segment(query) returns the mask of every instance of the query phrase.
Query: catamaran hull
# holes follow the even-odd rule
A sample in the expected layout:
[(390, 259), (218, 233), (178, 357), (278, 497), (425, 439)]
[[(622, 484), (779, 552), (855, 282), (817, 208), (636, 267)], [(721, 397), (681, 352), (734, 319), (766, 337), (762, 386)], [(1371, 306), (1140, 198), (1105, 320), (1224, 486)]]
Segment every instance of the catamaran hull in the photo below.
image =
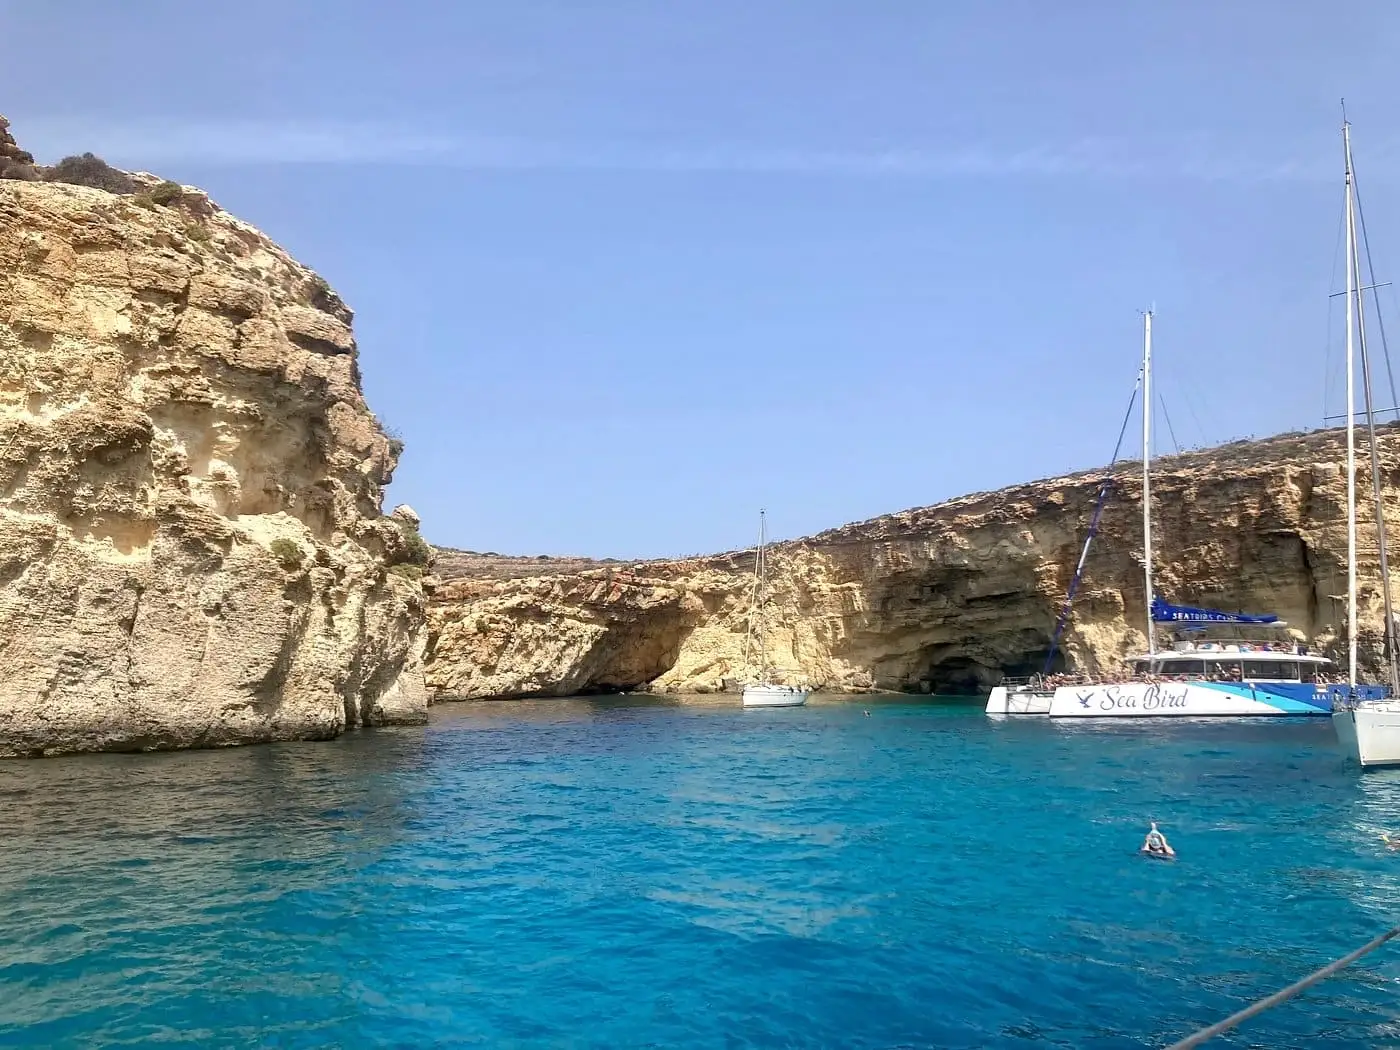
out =
[(1333, 726), (1344, 751), (1364, 769), (1400, 766), (1400, 704), (1392, 701), (1364, 703), (1352, 708), (1340, 708), (1333, 713)]
[(751, 685), (744, 688), (742, 696), (743, 707), (793, 707), (805, 705), (811, 690), (779, 685)]
[(1083, 686), (1063, 686), (1056, 689), (1049, 711), (1051, 717), (1103, 718), (1108, 717), (1163, 717), (1326, 716), (1332, 714), (1332, 702), (1325, 690), (1303, 683), (1253, 683), (1176, 682), (1172, 683), (1129, 683)]
[(989, 715), (1049, 715), (1053, 693), (1049, 691), (1039, 691), (998, 686), (992, 689), (984, 712)]

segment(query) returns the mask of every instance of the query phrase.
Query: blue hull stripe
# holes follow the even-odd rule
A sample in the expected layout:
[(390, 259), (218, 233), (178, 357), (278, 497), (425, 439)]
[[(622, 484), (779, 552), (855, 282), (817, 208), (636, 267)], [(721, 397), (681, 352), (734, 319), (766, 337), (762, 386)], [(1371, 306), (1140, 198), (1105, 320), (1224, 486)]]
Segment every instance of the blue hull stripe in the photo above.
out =
[(1286, 714), (1319, 715), (1331, 714), (1332, 700), (1326, 691), (1306, 683), (1262, 683), (1252, 686), (1247, 683), (1192, 682), (1192, 685), (1240, 698), (1267, 704)]

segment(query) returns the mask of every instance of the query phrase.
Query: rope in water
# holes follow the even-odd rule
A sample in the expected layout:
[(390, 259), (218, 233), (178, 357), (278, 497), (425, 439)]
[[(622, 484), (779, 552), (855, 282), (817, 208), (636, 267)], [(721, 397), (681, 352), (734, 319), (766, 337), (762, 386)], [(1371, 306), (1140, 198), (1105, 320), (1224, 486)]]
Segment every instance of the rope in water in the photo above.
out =
[(1329, 977), (1393, 938), (1400, 935), (1400, 925), (1378, 936), (1366, 944), (1280, 991), (1257, 1002), (1215, 1024), (1194, 1033), (1181, 1041), (1172, 1044), (1165, 1050), (1188, 1050), (1224, 1033), (1244, 1021), (1281, 1003), (1309, 987)]

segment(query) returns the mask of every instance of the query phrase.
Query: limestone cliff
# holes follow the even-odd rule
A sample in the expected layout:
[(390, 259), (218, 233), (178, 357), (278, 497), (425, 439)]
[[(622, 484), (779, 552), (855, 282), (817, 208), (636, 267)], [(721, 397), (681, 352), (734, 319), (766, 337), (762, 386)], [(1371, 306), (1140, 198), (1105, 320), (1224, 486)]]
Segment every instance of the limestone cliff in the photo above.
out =
[[(390, 571), (390, 565), (415, 560), (413, 524), (381, 516), (382, 493), (397, 456), (362, 398), (349, 310), (319, 277), (195, 189), (131, 175), (138, 192), (121, 194), (48, 180), (29, 172), (0, 180), (0, 755), (179, 747), (332, 736), (351, 726), (423, 719), (426, 707), (421, 665), (425, 597), (413, 571)], [(0, 153), (26, 164), (0, 120)]]
[[(788, 678), (840, 690), (984, 689), (1001, 675), (1041, 668), (1105, 472), (1092, 472), (966, 497), (833, 530), (773, 549), (773, 654)], [(443, 585), (430, 611), (428, 685), (437, 697), (502, 697), (640, 688), (706, 692), (741, 674), (752, 551), (704, 559), (633, 563), (549, 575), (550, 562), (517, 561), (513, 580), (499, 559), (451, 557), (443, 565), (461, 576)], [(1179, 602), (1277, 612), (1310, 643), (1333, 651), (1345, 627), (1345, 449), (1337, 431), (1234, 444), (1156, 463), (1152, 482), (1157, 593)], [(1140, 464), (1119, 471), (1063, 643), (1063, 664), (1082, 669), (1110, 669), (1144, 640)], [(1375, 529), (1368, 500), (1361, 523), (1361, 642), (1370, 667), (1377, 661), (1381, 621)], [(1381, 432), (1389, 524), (1400, 529), (1400, 428)], [(1370, 492), (1364, 455), (1358, 491)]]

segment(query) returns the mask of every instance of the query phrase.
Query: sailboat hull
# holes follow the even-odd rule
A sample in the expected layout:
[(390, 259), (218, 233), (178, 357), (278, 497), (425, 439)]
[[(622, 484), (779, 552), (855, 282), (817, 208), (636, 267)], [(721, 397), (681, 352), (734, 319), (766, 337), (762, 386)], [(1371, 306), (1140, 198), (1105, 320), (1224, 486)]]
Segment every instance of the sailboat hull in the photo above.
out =
[(1400, 766), (1400, 701), (1365, 701), (1349, 708), (1340, 708), (1333, 713), (1333, 725), (1343, 749), (1363, 770), (1368, 769)]
[(793, 707), (805, 705), (811, 690), (788, 686), (768, 684), (745, 685), (742, 696), (743, 707)]

